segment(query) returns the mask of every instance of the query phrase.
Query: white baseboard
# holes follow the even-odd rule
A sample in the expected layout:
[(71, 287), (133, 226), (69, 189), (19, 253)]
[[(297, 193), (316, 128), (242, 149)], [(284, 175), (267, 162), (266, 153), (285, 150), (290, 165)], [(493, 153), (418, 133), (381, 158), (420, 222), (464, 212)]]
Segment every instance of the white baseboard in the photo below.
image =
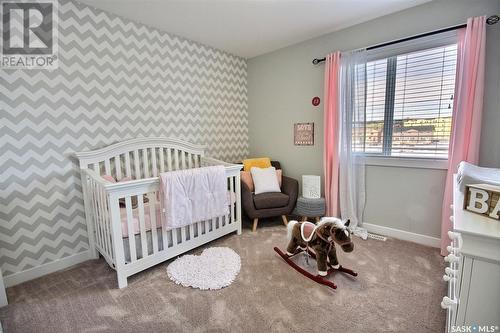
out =
[(378, 234), (385, 236), (407, 241), (416, 243), (427, 246), (439, 248), (440, 246), (441, 240), (438, 238), (420, 234), (410, 232), (392, 228), (369, 223), (363, 223), (362, 227), (366, 228), (370, 232)]
[(72, 255), (63, 258), (52, 262), (35, 267), (31, 268), (27, 270), (15, 273), (4, 277), (4, 281), (5, 287), (9, 287), (34, 279), (72, 266), (90, 259), (90, 254), (88, 250)]

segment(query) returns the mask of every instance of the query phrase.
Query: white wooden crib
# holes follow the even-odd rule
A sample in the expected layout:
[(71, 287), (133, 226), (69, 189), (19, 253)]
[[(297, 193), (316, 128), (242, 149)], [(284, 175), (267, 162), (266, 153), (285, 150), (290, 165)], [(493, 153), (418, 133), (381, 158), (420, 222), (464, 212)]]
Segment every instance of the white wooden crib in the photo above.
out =
[[(127, 286), (127, 277), (234, 231), (241, 235), (240, 164), (231, 164), (210, 158), (204, 157), (204, 147), (175, 139), (163, 138), (138, 138), (117, 143), (97, 150), (77, 153), (81, 170), (82, 186), (91, 257), (97, 259), (99, 252), (117, 273), (119, 289)], [(159, 174), (168, 171), (201, 167), (222, 164), (226, 170), (228, 193), (230, 204), (229, 214), (168, 231), (161, 227), (159, 203)], [(126, 177), (132, 180), (114, 183), (103, 179), (102, 175), (109, 175), (119, 180)], [(137, 197), (137, 205), (133, 208), (132, 197)]]

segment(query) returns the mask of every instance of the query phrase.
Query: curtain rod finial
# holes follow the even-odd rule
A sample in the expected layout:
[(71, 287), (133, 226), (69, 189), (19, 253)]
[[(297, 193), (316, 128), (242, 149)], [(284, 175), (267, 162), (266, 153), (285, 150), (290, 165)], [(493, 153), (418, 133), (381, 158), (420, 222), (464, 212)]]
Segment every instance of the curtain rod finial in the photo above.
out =
[(322, 62), (326, 61), (326, 58), (322, 58), (322, 59), (315, 58), (315, 60), (314, 58), (312, 62), (315, 66), (316, 65)]
[(497, 23), (498, 21), (499, 23), (500, 17), (497, 15), (493, 15), (489, 17), (488, 17), (486, 21), (488, 23), (486, 24), (492, 25)]

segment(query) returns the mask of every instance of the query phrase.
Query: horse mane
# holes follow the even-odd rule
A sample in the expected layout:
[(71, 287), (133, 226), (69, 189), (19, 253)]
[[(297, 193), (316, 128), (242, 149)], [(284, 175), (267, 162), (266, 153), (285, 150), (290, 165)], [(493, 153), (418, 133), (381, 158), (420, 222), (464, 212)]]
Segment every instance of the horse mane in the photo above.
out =
[(326, 224), (331, 223), (335, 225), (333, 226), (337, 229), (341, 229), (343, 230), (347, 228), (344, 224), (341, 219), (334, 217), (323, 217), (317, 224), (317, 226), (318, 228)]

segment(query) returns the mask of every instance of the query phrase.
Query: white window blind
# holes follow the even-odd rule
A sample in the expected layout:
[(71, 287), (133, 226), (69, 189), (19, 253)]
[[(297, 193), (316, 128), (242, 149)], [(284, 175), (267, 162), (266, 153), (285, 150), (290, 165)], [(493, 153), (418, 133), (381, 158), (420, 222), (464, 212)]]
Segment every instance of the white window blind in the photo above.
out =
[[(433, 38), (432, 43), (421, 41), (410, 44), (413, 50), (405, 53), (405, 45), (398, 45), (373, 55), (366, 68), (366, 111), (364, 124), (356, 124), (353, 130), (353, 147), (355, 151), (374, 155), (404, 157), (439, 158), (447, 159), (452, 119), (457, 53), (456, 37), (448, 35), (439, 39), (439, 36)], [(417, 44), (419, 50), (414, 50)], [(385, 56), (380, 58), (381, 53)]]

